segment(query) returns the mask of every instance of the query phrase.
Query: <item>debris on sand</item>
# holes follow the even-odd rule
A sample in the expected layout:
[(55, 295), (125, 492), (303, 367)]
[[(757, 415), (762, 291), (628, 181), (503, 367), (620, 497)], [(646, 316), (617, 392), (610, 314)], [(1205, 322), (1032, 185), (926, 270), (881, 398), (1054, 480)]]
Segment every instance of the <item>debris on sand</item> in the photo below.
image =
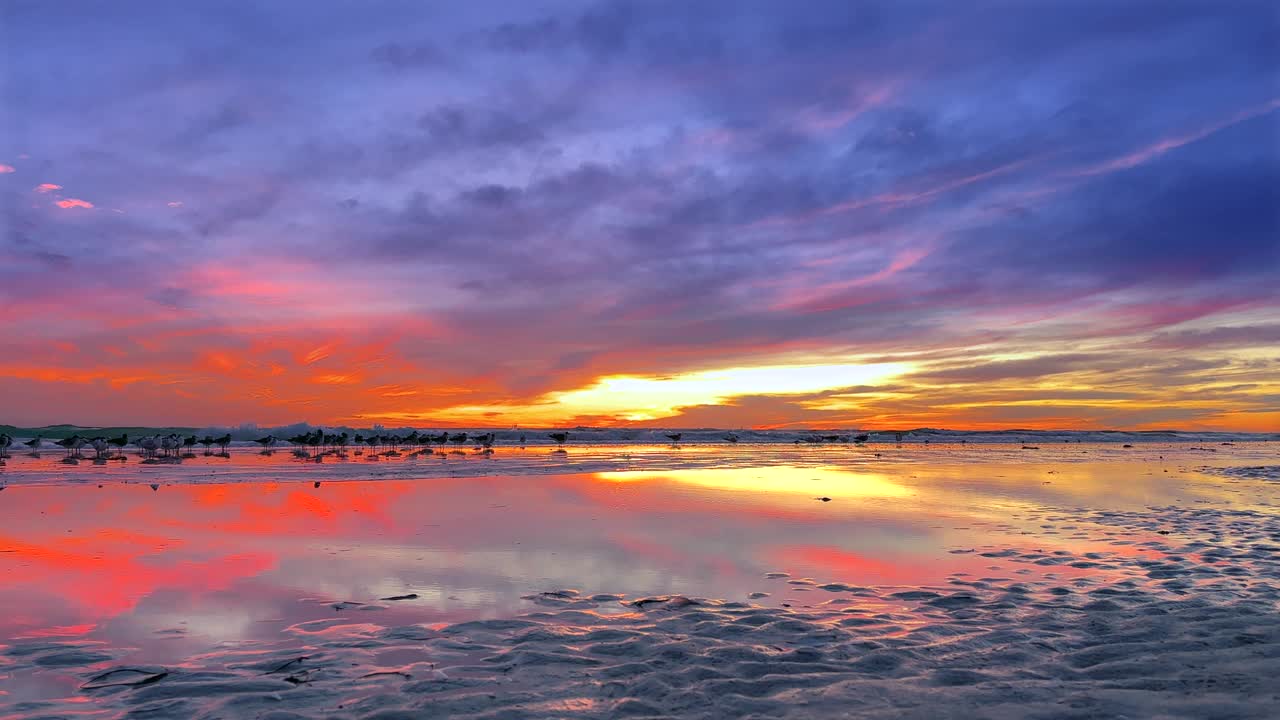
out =
[(148, 685), (160, 681), (169, 675), (168, 670), (158, 669), (130, 668), (117, 668), (100, 674), (93, 677), (80, 686), (80, 690), (92, 690), (113, 687), (138, 687)]

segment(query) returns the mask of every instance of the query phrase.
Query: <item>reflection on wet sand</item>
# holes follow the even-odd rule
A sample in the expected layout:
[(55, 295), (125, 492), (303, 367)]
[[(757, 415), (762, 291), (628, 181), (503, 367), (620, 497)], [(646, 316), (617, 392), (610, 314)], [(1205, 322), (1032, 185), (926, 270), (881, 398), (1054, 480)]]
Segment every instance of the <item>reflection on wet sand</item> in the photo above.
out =
[(882, 498), (905, 497), (911, 493), (908, 489), (892, 481), (888, 475), (852, 471), (834, 468), (781, 466), (741, 469), (702, 469), (659, 471), (627, 471), (598, 473), (597, 477), (607, 481), (624, 482), (664, 480), (722, 490), (779, 495), (798, 494), (811, 497), (816, 488), (845, 497), (863, 497)]
[[(675, 593), (801, 608), (821, 600), (825, 585), (917, 587), (942, 584), (959, 574), (1052, 572), (1061, 579), (1102, 572), (1097, 567), (1022, 563), (979, 551), (994, 544), (1032, 554), (1141, 553), (1082, 524), (1044, 525), (1044, 507), (1134, 508), (1181, 503), (1244, 507), (1262, 501), (1259, 482), (1189, 473), (1187, 457), (1123, 462), (952, 463), (892, 462), (877, 467), (791, 464), (743, 467), (612, 470), (591, 474), (502, 476), (349, 482), (162, 482), (156, 491), (128, 476), (99, 484), (9, 486), (0, 498), (0, 605), (0, 645), (53, 637), (95, 640), (138, 661), (167, 662), (223, 643), (281, 638), (283, 630), (337, 617), (345, 624), (437, 624), (514, 615), (530, 609), (529, 594), (566, 587), (631, 597)], [(237, 453), (237, 462), (278, 464), (279, 459)], [(25, 674), (0, 683), (41, 686)]]

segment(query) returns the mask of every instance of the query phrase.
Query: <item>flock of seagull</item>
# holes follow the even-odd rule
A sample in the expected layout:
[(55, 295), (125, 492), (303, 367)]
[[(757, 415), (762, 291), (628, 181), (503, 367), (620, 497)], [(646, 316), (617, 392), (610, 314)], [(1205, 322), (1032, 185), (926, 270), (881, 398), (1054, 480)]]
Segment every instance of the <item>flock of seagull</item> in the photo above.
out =
[[(307, 458), (314, 454), (342, 454), (351, 446), (360, 454), (366, 449), (373, 453), (396, 454), (403, 448), (423, 448), (472, 445), (476, 451), (490, 453), (497, 439), (495, 433), (476, 434), (443, 432), (436, 435), (415, 430), (405, 435), (328, 433), (318, 429), (282, 440), (273, 434), (255, 440), (267, 454), (283, 442), (293, 445), (295, 454)], [(128, 434), (112, 437), (101, 436), (87, 437), (76, 434), (66, 438), (48, 441), (63, 449), (69, 459), (79, 458), (86, 448), (93, 450), (96, 459), (123, 458), (126, 447), (133, 445), (144, 458), (153, 459), (192, 456), (196, 445), (203, 446), (206, 455), (213, 455), (212, 447), (217, 446), (220, 454), (226, 455), (232, 440), (229, 432), (217, 438), (207, 434), (202, 438), (171, 433), (147, 435), (131, 440)], [(795, 444), (847, 443), (851, 441), (861, 444), (869, 440), (869, 434), (854, 435), (825, 435), (815, 434), (795, 440)], [(38, 436), (19, 444), (26, 447), (31, 455), (37, 456), (46, 441)], [(0, 434), (0, 457), (6, 457), (15, 440), (7, 434)], [(569, 432), (550, 432), (546, 436), (562, 447), (570, 437)], [(680, 443), (684, 433), (663, 433), (674, 445)], [(730, 432), (722, 436), (724, 442), (737, 443), (740, 439), (738, 434)], [(523, 448), (526, 443), (526, 435), (520, 435), (518, 443)], [(897, 439), (900, 443), (904, 433), (896, 433)]]
[[(208, 452), (212, 446), (217, 445), (223, 453), (231, 443), (230, 433), (218, 438), (207, 436), (203, 439), (197, 439), (194, 435), (184, 438), (179, 434), (151, 435), (135, 439), (131, 442), (127, 434), (109, 438), (105, 436), (86, 437), (77, 434), (66, 438), (48, 441), (63, 449), (68, 457), (79, 456), (86, 448), (93, 449), (97, 458), (107, 458), (114, 454), (123, 455), (125, 448), (132, 444), (146, 457), (155, 457), (161, 454), (172, 455), (183, 449), (189, 450), (197, 444), (202, 444)], [(46, 440), (38, 436), (20, 444), (26, 447), (32, 455), (38, 455)], [(0, 455), (6, 454), (14, 442), (12, 437), (6, 434), (0, 434)]]
[[(101, 436), (87, 437), (78, 434), (62, 439), (47, 441), (38, 436), (22, 443), (31, 455), (38, 456), (45, 443), (50, 442), (63, 449), (68, 458), (79, 458), (87, 447), (95, 452), (95, 459), (123, 457), (127, 447), (133, 445), (144, 458), (170, 458), (193, 454), (195, 446), (202, 445), (206, 455), (213, 455), (212, 447), (217, 446), (220, 454), (226, 454), (232, 440), (230, 432), (216, 438), (209, 434), (202, 438), (171, 433), (148, 435), (131, 440), (128, 434), (112, 437)], [(432, 446), (462, 446), (470, 443), (479, 451), (490, 451), (497, 440), (496, 433), (474, 434), (444, 432), (438, 435), (414, 431), (406, 435), (382, 434), (331, 434), (318, 429), (283, 440), (295, 447), (295, 454), (309, 455), (313, 453), (343, 453), (351, 445), (359, 455), (366, 448), (372, 452), (385, 451), (396, 452), (403, 448), (428, 448)], [(254, 440), (266, 452), (270, 452), (283, 442), (273, 434)], [(0, 457), (6, 456), (15, 443), (9, 434), (0, 434)], [(568, 432), (554, 432), (547, 436), (561, 446), (570, 438)], [(526, 438), (521, 434), (519, 444), (524, 447)]]

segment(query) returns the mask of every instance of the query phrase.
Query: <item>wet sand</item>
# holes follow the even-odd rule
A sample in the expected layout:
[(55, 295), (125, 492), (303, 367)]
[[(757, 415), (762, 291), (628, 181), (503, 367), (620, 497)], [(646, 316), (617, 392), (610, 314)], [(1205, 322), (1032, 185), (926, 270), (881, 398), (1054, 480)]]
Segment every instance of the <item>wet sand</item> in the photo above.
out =
[[(236, 469), (231, 484), (174, 475), (85, 480), (74, 466), (63, 478), (9, 461), (0, 498), (0, 603), (0, 717), (386, 717), (842, 716), (927, 717), (1269, 717), (1277, 694), (1268, 678), (1280, 663), (1280, 525), (1273, 445), (1260, 444), (1211, 452), (1187, 448), (953, 449), (872, 449), (792, 455), (669, 451), (637, 469), (601, 452), (611, 469), (585, 473), (526, 473), (482, 477), (305, 482), (307, 467), (243, 452), (226, 463)], [(288, 467), (288, 481), (253, 482), (250, 469)]]

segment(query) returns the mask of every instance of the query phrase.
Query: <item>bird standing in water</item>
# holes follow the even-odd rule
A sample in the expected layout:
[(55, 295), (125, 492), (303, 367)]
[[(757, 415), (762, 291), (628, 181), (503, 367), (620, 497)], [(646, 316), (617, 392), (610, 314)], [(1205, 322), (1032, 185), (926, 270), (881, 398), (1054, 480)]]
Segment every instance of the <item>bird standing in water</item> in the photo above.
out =
[(556, 441), (558, 445), (562, 445), (566, 442), (570, 435), (566, 432), (556, 432), (554, 433), (549, 433), (548, 436), (552, 439)]
[(41, 437), (38, 436), (22, 444), (29, 448), (30, 452), (33, 456), (38, 456), (39, 451), (42, 441)]
[(65, 450), (68, 456), (74, 453), (78, 453), (79, 449), (84, 445), (84, 440), (77, 435), (72, 436), (54, 442)]

